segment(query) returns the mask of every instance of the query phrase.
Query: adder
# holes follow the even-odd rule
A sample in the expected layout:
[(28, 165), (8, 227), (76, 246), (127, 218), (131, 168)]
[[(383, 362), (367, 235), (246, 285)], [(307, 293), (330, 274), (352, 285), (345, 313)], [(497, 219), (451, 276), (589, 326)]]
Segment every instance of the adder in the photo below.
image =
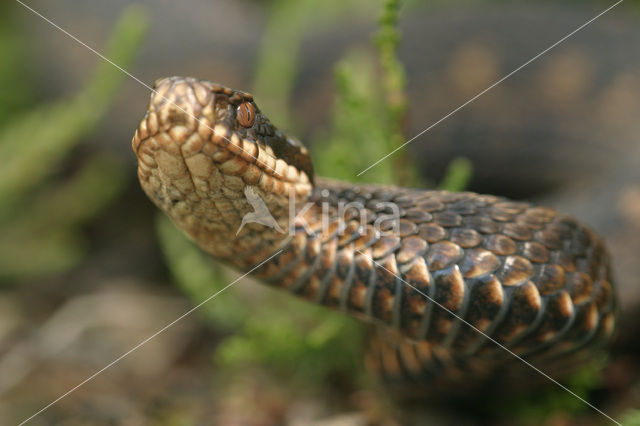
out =
[[(144, 192), (204, 251), (242, 271), (252, 271), (255, 278), (308, 300), (371, 322), (379, 332), (372, 340), (367, 362), (389, 379), (416, 383), (469, 384), (525, 367), (516, 357), (544, 370), (563, 374), (573, 370), (607, 342), (615, 329), (615, 299), (607, 252), (600, 238), (572, 217), (553, 210), (495, 196), (341, 182), (315, 176), (309, 152), (301, 143), (276, 128), (247, 93), (195, 78), (171, 77), (157, 81), (147, 110), (134, 135), (132, 145), (138, 160), (138, 176)], [(279, 227), (250, 222), (236, 235), (245, 215), (254, 211), (244, 194), (247, 188), (262, 199)]]

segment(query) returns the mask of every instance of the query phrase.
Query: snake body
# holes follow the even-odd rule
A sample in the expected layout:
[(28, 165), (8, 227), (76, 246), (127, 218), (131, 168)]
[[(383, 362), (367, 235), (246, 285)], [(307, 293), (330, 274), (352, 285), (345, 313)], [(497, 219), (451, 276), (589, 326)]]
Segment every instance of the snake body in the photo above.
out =
[[(369, 363), (389, 378), (401, 378), (421, 382), (440, 380), (456, 383), (491, 375), (515, 359), (505, 349), (541, 367), (561, 366), (563, 373), (608, 340), (615, 328), (615, 302), (607, 253), (599, 237), (572, 217), (550, 209), (507, 200), (496, 196), (338, 182), (314, 176), (310, 156), (302, 144), (278, 130), (258, 108), (251, 95), (200, 79), (176, 77), (158, 80), (147, 111), (131, 142), (138, 159), (138, 175), (143, 190), (196, 244), (216, 258), (246, 272), (267, 259), (253, 274), (259, 279), (308, 300), (372, 322), (381, 333), (373, 340)], [(244, 216), (254, 210), (245, 193), (248, 187), (262, 199), (281, 230), (258, 223), (248, 223), (236, 237)], [(381, 232), (378, 228), (385, 219), (394, 232)]]

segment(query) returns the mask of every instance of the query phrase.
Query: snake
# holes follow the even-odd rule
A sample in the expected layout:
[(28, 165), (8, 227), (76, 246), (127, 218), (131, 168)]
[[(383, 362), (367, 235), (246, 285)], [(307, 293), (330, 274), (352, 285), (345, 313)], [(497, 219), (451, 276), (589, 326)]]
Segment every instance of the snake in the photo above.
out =
[[(549, 208), (491, 195), (346, 182), (315, 176), (310, 153), (301, 142), (277, 128), (259, 108), (252, 95), (205, 80), (188, 77), (171, 77), (157, 80), (146, 111), (135, 132), (131, 145), (138, 161), (137, 174), (143, 191), (196, 245), (216, 259), (263, 282), (309, 301), (347, 314), (374, 325), (365, 362), (390, 383), (422, 384), (426, 387), (480, 383), (496, 377), (517, 377), (526, 364), (562, 375), (587, 362), (610, 341), (616, 326), (616, 301), (609, 256), (602, 240), (590, 229), (571, 216)], [(268, 210), (269, 220), (245, 220), (257, 214), (259, 206)]]

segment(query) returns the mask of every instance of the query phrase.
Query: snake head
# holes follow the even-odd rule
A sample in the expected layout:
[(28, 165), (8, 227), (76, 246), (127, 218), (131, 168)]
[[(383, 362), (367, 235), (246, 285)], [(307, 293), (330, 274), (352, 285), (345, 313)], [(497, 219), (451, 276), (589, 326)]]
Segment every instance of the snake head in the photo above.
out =
[[(149, 130), (157, 130), (178, 134), (187, 130), (197, 131), (205, 140), (211, 131), (213, 141), (240, 150), (249, 163), (253, 163), (263, 170), (275, 173), (278, 166), (292, 180), (294, 168), (301, 180), (312, 182), (314, 173), (312, 163), (307, 149), (298, 141), (276, 128), (261, 111), (250, 94), (207, 81), (186, 77), (170, 77), (157, 80), (149, 104), (145, 119), (149, 125)], [(264, 158), (257, 153), (265, 152)], [(155, 114), (155, 119), (149, 120)]]
[[(138, 174), (141, 184), (147, 195), (185, 231), (197, 241), (208, 241), (212, 245), (204, 249), (220, 257), (244, 247), (231, 247), (230, 240), (237, 244), (254, 244), (246, 240), (239, 242), (233, 239), (244, 214), (253, 210), (244, 195), (245, 188), (252, 187), (278, 221), (282, 218), (281, 228), (287, 228), (289, 201), (294, 193), (296, 204), (305, 202), (312, 190), (313, 171), (309, 155), (305, 147), (276, 128), (260, 110), (250, 94), (228, 88), (208, 81), (182, 77), (171, 77), (157, 81), (146, 112), (133, 138), (132, 147), (138, 158)], [(267, 231), (259, 236), (262, 240), (271, 238)], [(279, 234), (274, 239), (283, 237)]]

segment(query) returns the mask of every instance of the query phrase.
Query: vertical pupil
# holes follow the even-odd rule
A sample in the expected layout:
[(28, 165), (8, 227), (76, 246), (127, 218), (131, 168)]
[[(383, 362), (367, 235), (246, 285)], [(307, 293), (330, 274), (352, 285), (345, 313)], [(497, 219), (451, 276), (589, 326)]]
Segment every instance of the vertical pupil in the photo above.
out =
[(253, 125), (254, 117), (254, 113), (253, 106), (249, 103), (242, 103), (238, 108), (238, 120), (243, 127), (249, 127)]

